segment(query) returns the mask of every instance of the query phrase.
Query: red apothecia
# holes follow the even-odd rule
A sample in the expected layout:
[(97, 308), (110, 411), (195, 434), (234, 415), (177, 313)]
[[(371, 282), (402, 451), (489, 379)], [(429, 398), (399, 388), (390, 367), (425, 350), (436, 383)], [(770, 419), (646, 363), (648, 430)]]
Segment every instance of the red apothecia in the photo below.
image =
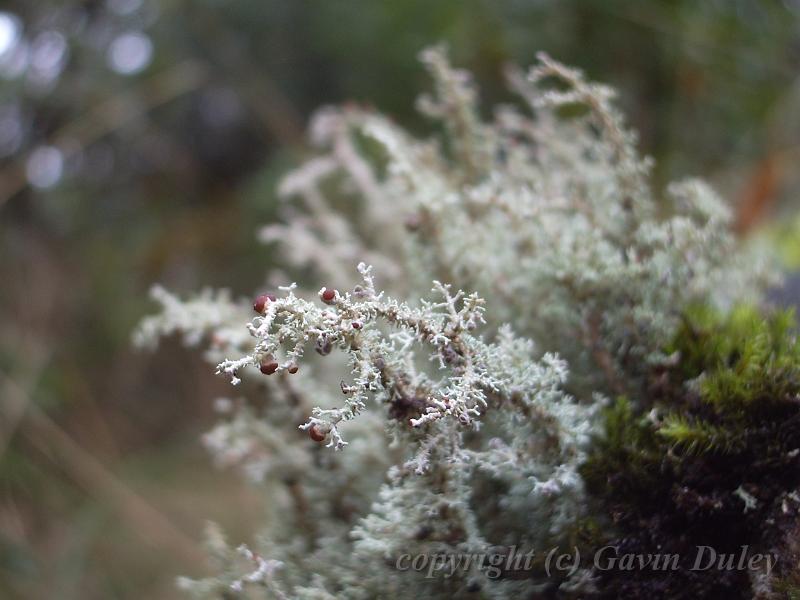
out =
[(262, 294), (256, 297), (253, 306), (254, 311), (260, 314), (263, 314), (269, 302), (276, 300), (276, 296), (268, 293), (269, 294)]
[(277, 362), (272, 359), (265, 359), (260, 366), (260, 370), (263, 374), (268, 375), (275, 373), (279, 366)]
[(326, 435), (321, 431), (317, 425), (312, 425), (308, 431), (311, 439), (316, 442), (321, 442), (325, 439)]

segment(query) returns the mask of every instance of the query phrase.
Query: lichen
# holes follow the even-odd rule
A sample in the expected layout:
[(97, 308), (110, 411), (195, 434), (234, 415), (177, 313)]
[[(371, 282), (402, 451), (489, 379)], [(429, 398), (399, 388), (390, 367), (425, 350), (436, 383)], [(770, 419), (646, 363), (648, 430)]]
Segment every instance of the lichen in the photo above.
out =
[[(656, 197), (649, 183), (650, 160), (637, 154), (634, 137), (613, 102), (614, 92), (543, 54), (527, 75), (510, 69), (509, 81), (518, 103), (501, 106), (485, 120), (469, 73), (451, 67), (442, 48), (432, 48), (420, 57), (434, 79), (434, 94), (420, 98), (419, 109), (440, 124), (443, 135), (419, 140), (376, 111), (355, 106), (321, 108), (310, 124), (310, 141), (319, 154), (283, 179), (279, 192), (285, 200), (282, 220), (260, 230), (287, 270), (303, 275), (310, 289), (288, 284), (294, 278), (279, 269), (268, 275), (276, 292), (258, 296), (252, 321), (245, 323), (249, 302), (208, 294), (183, 302), (157, 287), (155, 296), (165, 311), (145, 321), (137, 338), (144, 344), (163, 334), (181, 331), (189, 342), (210, 341), (207, 357), (252, 403), (236, 400), (206, 441), (222, 465), (238, 464), (263, 486), (268, 508), (258, 537), (239, 553), (218, 543), (225, 560), (221, 576), (183, 585), (205, 598), (247, 593), (259, 597), (328, 598), (422, 597), (431, 598), (519, 598), (556, 590), (563, 596), (590, 594), (596, 584), (590, 567), (548, 576), (540, 565), (523, 575), (492, 577), (473, 563), (447, 577), (399, 569), (397, 560), (410, 554), (485, 555), (497, 547), (544, 551), (602, 537), (605, 525), (585, 491), (587, 481), (595, 494), (615, 477), (606, 507), (620, 502), (630, 517), (664, 509), (691, 456), (721, 447), (731, 452), (751, 443), (730, 427), (734, 420), (707, 416), (742, 404), (741, 380), (728, 378), (704, 348), (689, 347), (684, 318), (698, 302), (722, 310), (734, 300), (758, 296), (772, 272), (736, 244), (727, 207), (706, 184), (694, 179), (670, 185), (666, 199)], [(737, 487), (757, 500), (746, 522), (765, 511), (764, 497), (739, 470), (701, 472), (726, 495), (724, 506), (741, 513)], [(660, 368), (675, 404), (660, 421), (642, 421), (641, 413), (655, 402), (643, 392)], [(668, 364), (673, 353), (680, 353), (681, 383), (704, 373), (707, 398), (702, 411), (685, 410), (696, 391), (683, 391)], [(767, 364), (761, 340), (744, 345), (747, 375)], [(579, 473), (610, 397), (627, 395), (608, 410), (605, 439), (597, 439), (583, 476)], [(777, 370), (759, 381), (765, 395), (790, 388), (773, 380), (787, 365), (767, 362)], [(700, 501), (688, 496), (681, 501), (693, 507)], [(761, 410), (751, 401), (747, 415)], [(682, 462), (671, 459), (680, 446)]]

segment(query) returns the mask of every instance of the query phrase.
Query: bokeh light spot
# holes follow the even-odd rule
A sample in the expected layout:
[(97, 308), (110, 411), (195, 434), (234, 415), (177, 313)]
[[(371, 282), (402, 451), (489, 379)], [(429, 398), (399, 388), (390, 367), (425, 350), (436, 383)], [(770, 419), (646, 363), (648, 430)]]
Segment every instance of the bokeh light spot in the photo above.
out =
[(0, 58), (11, 52), (18, 42), (21, 31), (21, 27), (19, 19), (10, 13), (6, 12), (0, 12)]
[(127, 32), (115, 38), (109, 47), (107, 57), (109, 66), (116, 72), (123, 75), (132, 75), (140, 72), (146, 68), (151, 61), (153, 52), (152, 42), (148, 36), (141, 32)]
[(44, 189), (50, 188), (56, 185), (60, 180), (62, 176), (64, 167), (64, 157), (61, 151), (57, 148), (53, 146), (40, 146), (31, 153), (26, 164), (26, 175), (29, 182), (33, 187)]

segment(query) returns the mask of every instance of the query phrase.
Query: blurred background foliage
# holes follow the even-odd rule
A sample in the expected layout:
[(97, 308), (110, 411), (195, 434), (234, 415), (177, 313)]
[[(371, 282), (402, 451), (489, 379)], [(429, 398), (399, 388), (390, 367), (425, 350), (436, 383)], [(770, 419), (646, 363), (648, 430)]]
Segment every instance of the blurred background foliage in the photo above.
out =
[(231, 474), (213, 471), (197, 439), (213, 421), (212, 399), (230, 391), (196, 355), (172, 341), (154, 355), (130, 350), (130, 329), (151, 309), (146, 290), (156, 281), (184, 293), (206, 285), (231, 287), (236, 294), (250, 295), (276, 259), (254, 240), (258, 226), (276, 217), (275, 181), (304, 154), (304, 127), (310, 113), (319, 105), (351, 101), (375, 106), (419, 134), (431, 129), (413, 110), (414, 98), (429, 85), (416, 57), (421, 48), (440, 41), (448, 43), (454, 61), (475, 73), (485, 105), (510, 99), (501, 77), (505, 63), (530, 64), (539, 49), (618, 88), (622, 107), (641, 134), (641, 149), (657, 158), (656, 188), (676, 177), (698, 175), (710, 178), (735, 204), (741, 234), (777, 221), (786, 261), (800, 267), (800, 221), (783, 218), (794, 213), (800, 133), (800, 0), (325, 0), (4, 0), (0, 7), (0, 455), (0, 598), (174, 598), (174, 575), (204, 572), (199, 545), (204, 518), (220, 521), (237, 543), (250, 537), (259, 511), (258, 495)]

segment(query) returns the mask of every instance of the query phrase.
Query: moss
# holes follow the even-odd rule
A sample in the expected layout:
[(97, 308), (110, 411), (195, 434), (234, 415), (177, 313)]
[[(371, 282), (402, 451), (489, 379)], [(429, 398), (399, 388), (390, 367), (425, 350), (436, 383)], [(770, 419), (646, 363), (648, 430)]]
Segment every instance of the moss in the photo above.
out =
[(735, 309), (726, 317), (708, 308), (694, 308), (687, 313), (670, 349), (679, 353), (683, 372), (688, 379), (704, 375), (699, 387), (702, 400), (728, 412), (762, 410), (766, 405), (784, 404), (788, 398), (797, 392), (800, 369), (800, 346), (794, 333), (795, 319), (792, 311), (778, 311), (763, 318), (754, 307), (744, 306)]
[(631, 493), (640, 493), (652, 486), (657, 486), (661, 475), (660, 459), (661, 447), (652, 427), (643, 417), (637, 415), (628, 399), (621, 397), (604, 412), (604, 436), (596, 441), (591, 458), (582, 466), (582, 475), (590, 491), (594, 493), (604, 493), (622, 498), (626, 497)]
[(766, 230), (766, 238), (765, 242), (776, 248), (778, 256), (787, 269), (794, 270), (800, 268), (800, 216), (788, 219), (782, 219), (778, 225), (774, 225)]
[[(706, 307), (695, 307), (686, 313), (681, 327), (666, 350), (676, 358), (672, 366), (653, 368), (648, 388), (634, 403), (620, 398), (606, 413), (604, 437), (598, 441), (582, 470), (589, 492), (600, 500), (615, 532), (606, 541), (629, 553), (667, 552), (691, 556), (697, 546), (708, 545), (720, 552), (733, 552), (747, 544), (752, 552), (778, 552), (775, 591), (790, 589), (797, 579), (799, 537), (795, 519), (800, 502), (794, 500), (800, 483), (800, 459), (796, 450), (800, 444), (800, 349), (791, 312), (778, 312), (764, 317), (753, 307), (740, 307), (724, 315)], [(604, 593), (613, 596), (706, 597), (722, 594), (732, 598), (752, 596), (747, 572), (692, 571), (683, 567), (677, 572), (602, 572)]]

